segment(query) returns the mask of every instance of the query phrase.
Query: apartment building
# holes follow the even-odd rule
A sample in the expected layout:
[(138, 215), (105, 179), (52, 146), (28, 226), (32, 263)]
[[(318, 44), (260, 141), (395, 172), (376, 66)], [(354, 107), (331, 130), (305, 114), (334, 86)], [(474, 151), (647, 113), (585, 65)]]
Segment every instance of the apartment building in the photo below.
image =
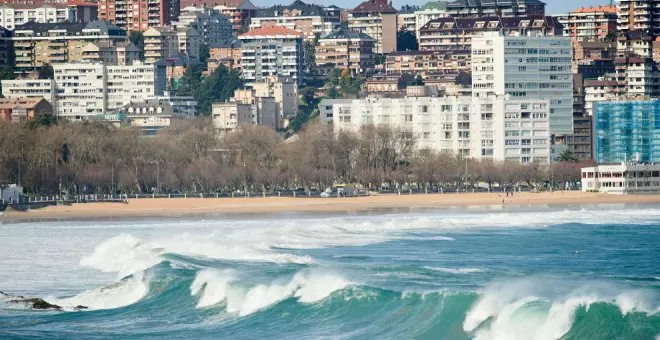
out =
[(229, 41), (224, 45), (210, 48), (209, 58), (207, 61), (207, 70), (215, 70), (220, 64), (230, 69), (241, 70), (241, 45), (240, 40), (235, 39)]
[(44, 98), (54, 106), (56, 106), (56, 85), (54, 79), (14, 79), (12, 80), (1, 80), (2, 95), (7, 98)]
[(620, 53), (615, 60), (616, 79), (619, 84), (620, 92), (628, 97), (637, 98), (654, 98), (660, 96), (660, 71), (657, 64), (651, 58), (643, 57), (633, 53)]
[(350, 30), (365, 34), (371, 37), (375, 40), (375, 48), (374, 52), (382, 54), (396, 51), (397, 43), (397, 12), (388, 0), (366, 0), (348, 13), (348, 26)]
[(613, 101), (622, 96), (625, 96), (625, 91), (621, 88), (619, 83), (613, 74), (593, 80), (584, 80), (584, 107), (585, 115), (589, 116), (593, 116), (595, 103)]
[(303, 80), (302, 74), (303, 56), (303, 52), (302, 35), (294, 30), (277, 26), (271, 26), (257, 29), (253, 29), (244, 34), (239, 36), (242, 44), (241, 48), (242, 54), (242, 73), (243, 77), (248, 84), (264, 81), (271, 76), (285, 77), (290, 78), (301, 84)]
[(429, 22), (429, 21), (447, 16), (447, 10), (446, 12), (447, 5), (447, 1), (437, 1), (433, 2), (429, 2), (423, 6), (420, 10), (414, 12), (415, 20), (415, 30), (416, 36), (419, 40), (420, 33), (420, 29)]
[(595, 160), (599, 163), (616, 163), (635, 160), (643, 162), (660, 162), (660, 129), (657, 123), (660, 119), (660, 101), (654, 100), (599, 102), (594, 107), (594, 138)]
[(598, 42), (578, 41), (574, 41), (573, 46), (573, 52), (574, 50), (573, 58), (575, 62), (586, 60), (593, 60), (612, 59), (616, 56), (617, 48), (617, 42)]
[(339, 29), (340, 25), (340, 20), (339, 13), (335, 11), (328, 11), (325, 7), (311, 4), (307, 4), (299, 0), (297, 0), (287, 6), (278, 5), (263, 9), (257, 11), (256, 17), (251, 18), (250, 28), (252, 29), (270, 26), (280, 26), (295, 30), (302, 34), (305, 40), (313, 41), (318, 37), (327, 35), (332, 33)]
[(54, 65), (54, 77), (56, 92), (57, 114), (74, 121), (87, 120), (101, 117), (132, 101), (137, 101), (163, 94), (166, 82), (164, 65), (158, 63), (149, 65), (136, 62), (132, 65), (127, 66), (121, 65), (116, 66), (101, 64), (73, 63), (68, 64)]
[(572, 37), (574, 41), (601, 41), (611, 33), (617, 33), (617, 10), (615, 6), (595, 6), (593, 7), (583, 7), (563, 15), (557, 17), (558, 21), (564, 26), (564, 31), (563, 35)]
[(144, 58), (145, 63), (151, 64), (160, 60), (164, 60), (173, 56), (178, 52), (178, 44), (176, 40), (173, 36), (172, 28), (168, 27), (156, 28), (152, 27), (143, 32), (144, 40)]
[(470, 52), (452, 53), (450, 52), (442, 54), (432, 51), (401, 51), (391, 53), (386, 55), (385, 66), (385, 72), (389, 74), (400, 74), (405, 73), (426, 78), (434, 74), (454, 73), (461, 71), (470, 71)]
[(472, 39), (490, 32), (498, 32), (502, 35), (511, 36), (560, 36), (562, 32), (561, 25), (554, 17), (518, 17), (514, 18), (498, 17), (483, 17), (479, 18), (440, 18), (432, 20), (422, 27), (418, 37), (420, 50), (427, 51), (470, 51)]
[(72, 23), (76, 21), (75, 15), (76, 13), (74, 9), (69, 7), (65, 4), (29, 4), (6, 4), (0, 5), (0, 26), (13, 30), (17, 26), (22, 25), (31, 21), (39, 23), (49, 23), (70, 22)]
[(525, 163), (536, 162), (547, 163), (550, 157), (549, 103), (545, 100), (516, 100), (501, 96), (495, 96), (484, 98), (473, 98), (469, 96), (446, 96), (438, 97), (381, 98), (369, 97), (365, 99), (321, 101), (318, 108), (326, 115), (325, 120), (331, 120), (335, 131), (358, 131), (364, 125), (385, 125), (397, 130), (404, 136), (415, 140), (415, 147), (480, 159), (488, 159), (514, 161)]
[(520, 37), (503, 36), (494, 32), (479, 37), (475, 37), (472, 41), (472, 81), (474, 97), (484, 97), (492, 95), (509, 95), (514, 99), (549, 99), (549, 118), (552, 134), (559, 136), (565, 136), (573, 133), (573, 81), (571, 69), (572, 55), (571, 37), (530, 36)]
[(350, 70), (351, 74), (356, 75), (365, 73), (373, 69), (375, 65), (375, 56), (374, 54), (375, 40), (368, 35), (348, 30), (339, 30), (339, 31), (326, 35), (319, 39), (318, 44), (315, 49), (315, 60), (318, 67), (324, 69), (333, 69), (337, 68)]
[(212, 110), (211, 114), (213, 125), (217, 133), (222, 136), (223, 135), (231, 132), (238, 128), (239, 125), (243, 125), (252, 124), (252, 109), (250, 104), (243, 104), (232, 101), (233, 102), (219, 103), (214, 103), (212, 106)]
[(414, 13), (412, 12), (398, 12), (397, 15), (397, 21), (398, 29), (399, 31), (404, 30), (411, 32), (416, 32), (417, 30), (416, 21), (416, 17)]
[(67, 3), (69, 8), (73, 10), (74, 14), (75, 22), (80, 23), (85, 23), (94, 21), (98, 20), (98, 3), (94, 1), (88, 0), (69, 0)]
[(155, 99), (143, 99), (145, 100), (132, 101), (113, 111), (112, 115), (117, 116), (118, 120), (126, 121), (131, 128), (139, 130), (146, 135), (154, 135), (161, 129), (169, 127), (171, 123), (171, 119), (175, 116), (174, 110), (171, 104), (167, 101)]
[(179, 27), (190, 27), (195, 29), (200, 35), (201, 43), (207, 46), (211, 47), (223, 45), (233, 38), (232, 24), (226, 16), (221, 14), (218, 10), (207, 8), (201, 8), (189, 6), (181, 9), (179, 20), (172, 25)]
[(170, 0), (99, 0), (98, 4), (99, 18), (107, 20), (127, 31), (145, 31), (151, 27), (160, 27), (170, 25), (171, 21), (171, 7)]
[(0, 38), (4, 40), (11, 40), (14, 46), (16, 67), (20, 69), (32, 69), (41, 67), (47, 64), (52, 65), (70, 62), (83, 61), (83, 48), (90, 43), (115, 43), (127, 40), (126, 32), (118, 27), (108, 22), (100, 20), (88, 23), (40, 23), (32, 22), (16, 27), (11, 37)]
[(249, 105), (250, 115), (251, 119), (249, 123), (253, 125), (262, 125), (274, 130), (281, 129), (283, 121), (279, 106), (274, 97), (256, 96), (253, 90), (248, 88), (249, 89), (239, 89), (235, 91), (232, 101), (242, 105)]
[(229, 18), (234, 34), (244, 32), (246, 31), (250, 24), (250, 18), (256, 16), (257, 11), (257, 7), (248, 0), (181, 0), (180, 4), (180, 8), (185, 8), (190, 6), (202, 8), (212, 8)]
[(279, 112), (283, 118), (287, 118), (294, 117), (298, 111), (298, 83), (292, 79), (288, 78), (284, 78), (270, 77), (264, 82), (252, 84), (253, 97), (273, 97), (279, 108)]
[(500, 0), (455, 0), (447, 3), (447, 14), (452, 17), (459, 18), (475, 18), (499, 16), (506, 17), (545, 16), (545, 3), (538, 0), (508, 0), (504, 1)]
[(111, 42), (106, 41), (104, 42), (88, 43), (82, 50), (82, 61), (90, 63), (103, 63), (109, 65), (130, 65), (135, 61), (140, 60), (140, 50), (132, 43), (128, 41), (119, 42), (113, 45)]
[(653, 36), (660, 36), (660, 0), (619, 0), (617, 3), (618, 19), (618, 30), (620, 33), (624, 33), (638, 30), (647, 32)]

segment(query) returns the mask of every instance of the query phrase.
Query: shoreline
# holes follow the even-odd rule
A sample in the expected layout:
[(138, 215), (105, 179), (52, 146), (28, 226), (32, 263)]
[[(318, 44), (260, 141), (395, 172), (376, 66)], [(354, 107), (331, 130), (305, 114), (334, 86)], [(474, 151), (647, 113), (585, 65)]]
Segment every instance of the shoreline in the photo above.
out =
[(301, 198), (262, 197), (242, 198), (183, 198), (129, 199), (129, 204), (115, 203), (82, 203), (69, 206), (53, 206), (27, 211), (5, 211), (0, 218), (0, 224), (5, 223), (33, 222), (59, 220), (107, 220), (137, 218), (215, 216), (221, 215), (245, 217), (254, 214), (318, 213), (357, 213), (376, 212), (380, 210), (405, 211), (441, 208), (488, 208), (527, 207), (555, 205), (559, 206), (615, 204), (649, 204), (660, 203), (660, 195), (613, 195), (575, 191), (557, 191), (536, 193), (516, 193), (512, 198), (503, 193), (465, 193), (398, 195), (388, 194), (363, 197), (333, 198), (319, 198), (315, 197)]

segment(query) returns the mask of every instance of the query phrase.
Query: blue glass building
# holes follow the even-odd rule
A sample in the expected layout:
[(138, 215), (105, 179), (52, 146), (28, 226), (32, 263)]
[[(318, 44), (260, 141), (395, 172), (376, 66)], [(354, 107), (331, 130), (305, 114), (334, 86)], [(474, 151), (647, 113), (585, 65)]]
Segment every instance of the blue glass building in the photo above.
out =
[(599, 163), (616, 163), (624, 161), (634, 161), (638, 155), (641, 162), (660, 162), (660, 101), (654, 100), (647, 101), (633, 101), (601, 102), (595, 103), (594, 114), (594, 142), (595, 160)]

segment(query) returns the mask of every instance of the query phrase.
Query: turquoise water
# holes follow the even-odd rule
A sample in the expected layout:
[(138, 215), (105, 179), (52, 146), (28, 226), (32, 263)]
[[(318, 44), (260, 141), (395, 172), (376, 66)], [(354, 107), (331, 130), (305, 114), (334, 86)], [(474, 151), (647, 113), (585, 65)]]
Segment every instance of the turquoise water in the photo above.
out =
[[(660, 208), (653, 206), (603, 206), (599, 207), (494, 210), (458, 209), (365, 215), (283, 215), (234, 218), (218, 216), (192, 219), (97, 221), (67, 221), (0, 225), (0, 292), (39, 298), (64, 307), (64, 311), (34, 311), (0, 296), (0, 338), (87, 339), (125, 338), (210, 339), (641, 339), (660, 339)], [(72, 309), (80, 304), (90, 308), (82, 311)]]

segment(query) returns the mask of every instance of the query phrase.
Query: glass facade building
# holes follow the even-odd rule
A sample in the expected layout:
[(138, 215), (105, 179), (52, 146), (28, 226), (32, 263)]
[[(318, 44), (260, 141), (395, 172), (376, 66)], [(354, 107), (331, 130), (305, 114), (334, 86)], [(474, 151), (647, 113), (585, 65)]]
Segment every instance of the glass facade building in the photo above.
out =
[(594, 115), (594, 142), (595, 160), (599, 163), (616, 163), (624, 161), (660, 162), (660, 101), (652, 100), (648, 101), (635, 101), (601, 102), (595, 104)]

